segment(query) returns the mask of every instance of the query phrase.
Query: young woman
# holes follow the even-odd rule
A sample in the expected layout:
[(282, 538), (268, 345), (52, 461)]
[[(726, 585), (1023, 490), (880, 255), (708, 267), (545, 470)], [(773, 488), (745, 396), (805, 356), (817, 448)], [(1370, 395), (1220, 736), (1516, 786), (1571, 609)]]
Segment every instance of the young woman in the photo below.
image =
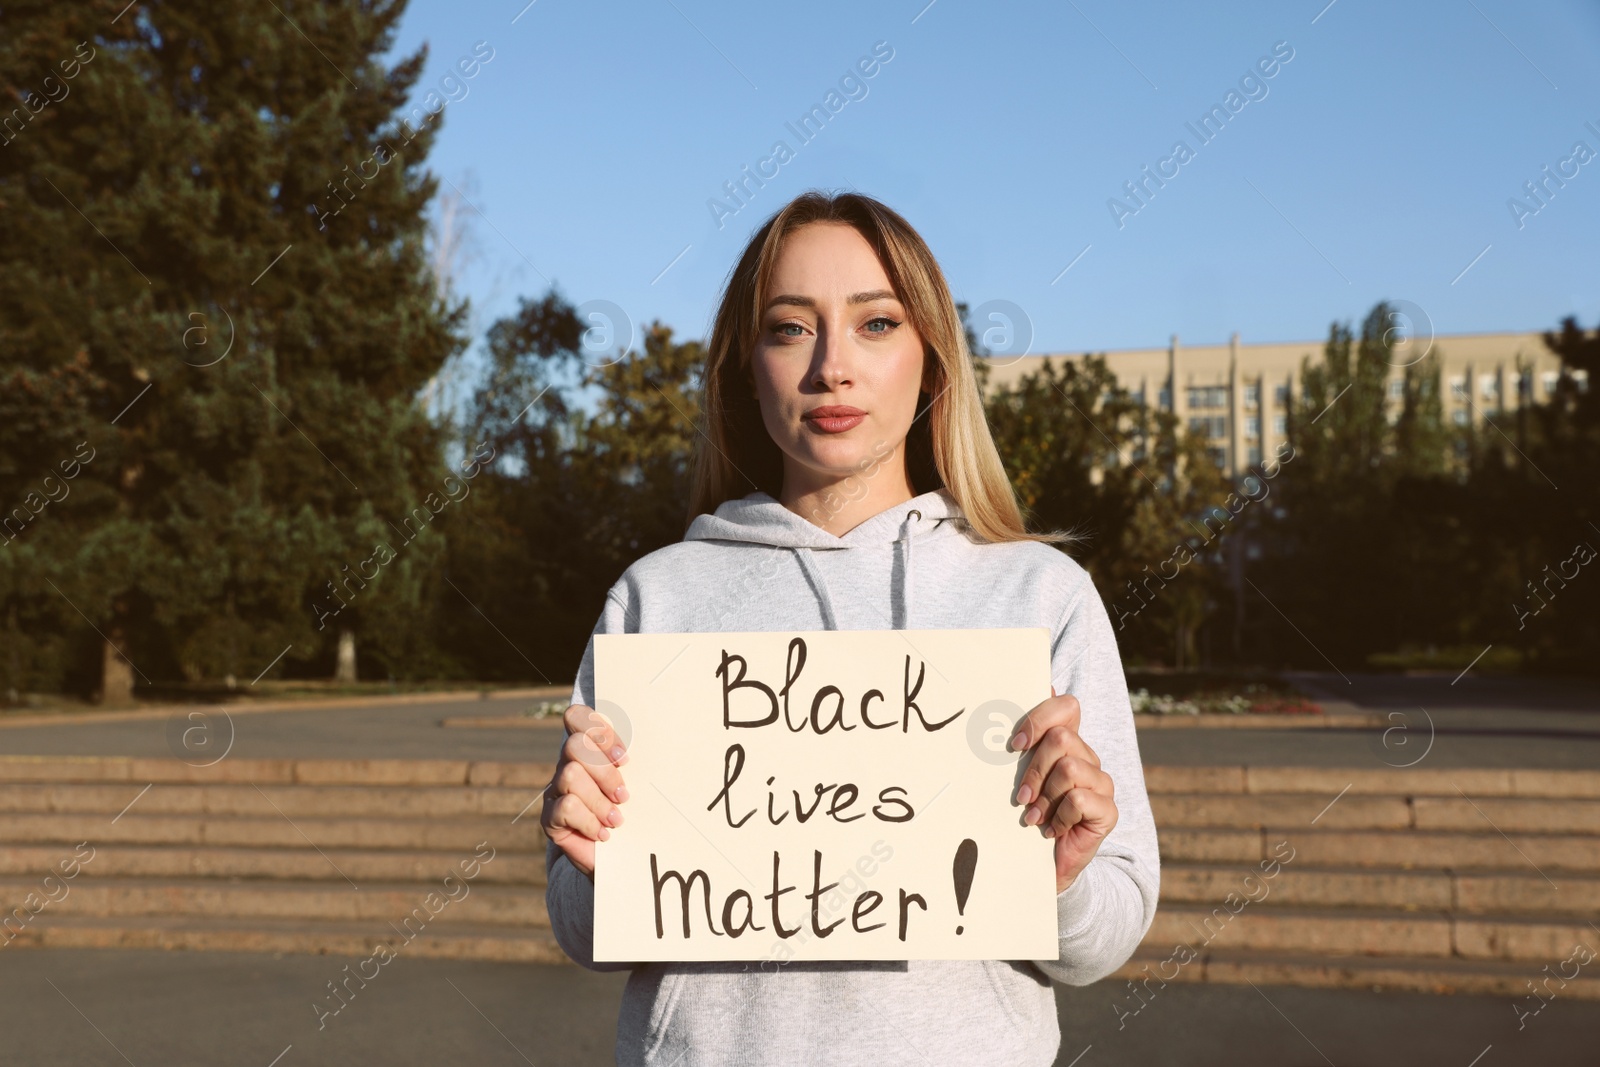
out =
[[(1108, 615), (1086, 572), (1053, 545), (1067, 534), (1028, 532), (991, 438), (957, 310), (932, 252), (901, 215), (867, 196), (806, 193), (787, 204), (753, 236), (730, 277), (715, 321), (704, 376), (704, 419), (685, 540), (638, 559), (610, 589), (594, 633), (1045, 627), (1051, 635), (1053, 695), (1027, 713), (1009, 747), (1032, 750), (1014, 802), (1055, 846), (1059, 955), (1052, 961), (918, 960), (896, 962), (652, 963), (632, 965), (617, 1027), (616, 1062), (629, 1065), (962, 1064), (1050, 1065), (1061, 1042), (1051, 981), (1081, 986), (1105, 977), (1128, 960), (1154, 918), (1159, 880), (1157, 845), (1123, 672)], [(547, 904), (556, 939), (573, 960), (596, 971), (630, 966), (593, 961), (594, 844), (623, 824), (625, 761), (622, 741), (593, 709), (593, 640), (589, 641), (566, 716), (567, 736), (540, 816), (549, 838)]]

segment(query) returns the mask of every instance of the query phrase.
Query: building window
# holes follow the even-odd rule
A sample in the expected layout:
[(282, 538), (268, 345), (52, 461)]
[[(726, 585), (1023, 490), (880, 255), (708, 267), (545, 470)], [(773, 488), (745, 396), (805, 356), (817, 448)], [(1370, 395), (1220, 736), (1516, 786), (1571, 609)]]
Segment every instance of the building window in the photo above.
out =
[(1465, 399), (1467, 396), (1467, 383), (1464, 375), (1453, 375), (1450, 380), (1450, 388), (1452, 396), (1459, 399)]
[(1275, 386), (1275, 401), (1278, 407), (1288, 407), (1290, 400), (1290, 389), (1288, 385), (1281, 385)]
[(1259, 406), (1260, 394), (1260, 384), (1252, 383), (1246, 385), (1244, 399), (1247, 407), (1254, 408)]
[(1403, 379), (1397, 378), (1391, 380), (1388, 385), (1388, 394), (1391, 399), (1400, 400), (1404, 398), (1405, 392), (1405, 383)]
[(1189, 420), (1189, 429), (1191, 434), (1210, 439), (1220, 439), (1226, 436), (1227, 430), (1227, 419), (1222, 416), (1191, 416)]
[(1498, 376), (1494, 374), (1482, 374), (1479, 381), (1480, 387), (1480, 394), (1483, 399), (1493, 399), (1499, 395), (1499, 383)]
[(1572, 377), (1576, 383), (1578, 392), (1583, 393), (1588, 393), (1589, 378), (1588, 371), (1583, 369), (1576, 369), (1571, 372)]
[(1251, 416), (1246, 419), (1246, 424), (1245, 433), (1247, 437), (1254, 438), (1259, 438), (1260, 434), (1260, 419), (1256, 416)]
[(1190, 387), (1188, 391), (1188, 405), (1192, 408), (1203, 408), (1224, 407), (1227, 402), (1227, 386), (1208, 386), (1206, 387)]
[(1461, 426), (1467, 425), (1469, 417), (1467, 409), (1456, 409), (1453, 414), (1453, 418), (1456, 425)]
[(1227, 465), (1227, 449), (1220, 447), (1212, 447), (1207, 450), (1209, 455), (1219, 468), (1226, 469)]
[(1521, 399), (1525, 401), (1530, 401), (1533, 397), (1533, 375), (1531, 370), (1525, 370), (1518, 377), (1518, 394)]
[(1159, 405), (1162, 410), (1170, 410), (1172, 406), (1172, 395), (1170, 389), (1166, 388), (1162, 388), (1159, 392)]
[(1286, 435), (1287, 429), (1287, 419), (1285, 415), (1280, 414), (1273, 417), (1273, 431), (1275, 435), (1282, 437)]
[(1134, 404), (1142, 407), (1145, 403), (1145, 394), (1142, 385), (1140, 389), (1130, 394), (1130, 399)]
[(1560, 376), (1559, 371), (1545, 371), (1542, 376), (1542, 384), (1544, 393), (1548, 396), (1554, 394), (1557, 388)]
[(1248, 449), (1248, 465), (1260, 465), (1262, 452), (1259, 445), (1251, 445)]

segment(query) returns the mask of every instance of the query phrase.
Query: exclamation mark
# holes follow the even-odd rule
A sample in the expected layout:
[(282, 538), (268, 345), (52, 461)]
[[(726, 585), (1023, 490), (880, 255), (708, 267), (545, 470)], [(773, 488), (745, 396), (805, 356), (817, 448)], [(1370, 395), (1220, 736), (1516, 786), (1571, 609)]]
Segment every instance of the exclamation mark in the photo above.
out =
[[(953, 866), (953, 878), (958, 914), (964, 914), (964, 908), (968, 899), (974, 875), (978, 852), (976, 843), (971, 839), (964, 839), (959, 845), (955, 854)], [(955, 930), (958, 935), (963, 933), (965, 927), (958, 925)]]

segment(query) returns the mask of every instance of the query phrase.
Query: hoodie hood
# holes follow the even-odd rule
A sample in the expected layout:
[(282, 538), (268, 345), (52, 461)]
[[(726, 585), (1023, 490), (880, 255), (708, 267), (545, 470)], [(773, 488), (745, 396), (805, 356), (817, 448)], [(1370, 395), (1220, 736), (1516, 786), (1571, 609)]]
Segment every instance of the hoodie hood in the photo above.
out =
[(762, 490), (721, 504), (714, 513), (695, 516), (683, 540), (747, 542), (791, 552), (815, 593), (827, 630), (837, 630), (836, 616), (828, 589), (814, 562), (813, 552), (871, 549), (887, 546), (898, 549), (899, 564), (895, 569), (895, 583), (899, 589), (900, 616), (894, 624), (897, 629), (910, 629), (913, 542), (945, 527), (960, 529), (966, 526), (960, 507), (947, 489), (941, 488), (915, 497), (866, 520), (841, 536), (832, 535)]

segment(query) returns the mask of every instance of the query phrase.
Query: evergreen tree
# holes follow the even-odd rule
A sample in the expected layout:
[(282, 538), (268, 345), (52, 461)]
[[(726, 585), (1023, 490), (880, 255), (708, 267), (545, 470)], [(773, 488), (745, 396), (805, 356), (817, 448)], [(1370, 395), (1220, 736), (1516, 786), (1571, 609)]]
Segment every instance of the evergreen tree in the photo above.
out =
[[(9, 3), (0, 17), (0, 66), (25, 104), (36, 91), (56, 95), (73, 56), (81, 62), (64, 97), (41, 108), (0, 147), (0, 270), (34, 282), (0, 293), (0, 355), (5, 373), (43, 388), (39, 410), (64, 409), (97, 453), (77, 480), (84, 497), (52, 534), (6, 566), (8, 618), (54, 616), (61, 628), (100, 634), (108, 647), (100, 689), (110, 702), (126, 697), (132, 670), (143, 678), (253, 676), (292, 644), (286, 663), (328, 664), (338, 629), (362, 634), (381, 665), (400, 671), (420, 649), (416, 613), (441, 539), (422, 537), (413, 546), (396, 529), (449, 475), (415, 393), (460, 345), (463, 308), (439, 300), (428, 273), (423, 210), (436, 183), (421, 169), (439, 121), (427, 108), (401, 110), (426, 61), (426, 48), (387, 70), (378, 58), (390, 48), (404, 4), (278, 2), (276, 11), (226, 5), (202, 9), (154, 0), (113, 16), (84, 4)], [(23, 450), (27, 419), (0, 423), (0, 454)], [(91, 662), (81, 655), (56, 673), (80, 680)], [(0, 482), (10, 500), (28, 480)], [(79, 360), (75, 377), (51, 376)]]
[[(1449, 434), (1443, 423), (1437, 355), (1414, 358), (1392, 328), (1397, 312), (1381, 301), (1365, 317), (1358, 337), (1347, 324), (1332, 323), (1320, 362), (1302, 362), (1302, 393), (1290, 411), (1288, 425), (1293, 457), (1279, 480), (1281, 510), (1273, 508), (1261, 533), (1269, 557), (1251, 578), (1278, 609), (1255, 613), (1254, 646), (1268, 658), (1348, 671), (1364, 666), (1368, 653), (1392, 650), (1409, 635), (1437, 634), (1446, 621), (1434, 586), (1445, 573), (1441, 556), (1453, 547), (1434, 522), (1442, 516), (1437, 507), (1420, 509), (1415, 504), (1450, 496), (1450, 483), (1443, 481)], [(1399, 396), (1390, 401), (1389, 382), (1400, 382)], [(1299, 632), (1286, 625), (1277, 610), (1293, 621)]]

